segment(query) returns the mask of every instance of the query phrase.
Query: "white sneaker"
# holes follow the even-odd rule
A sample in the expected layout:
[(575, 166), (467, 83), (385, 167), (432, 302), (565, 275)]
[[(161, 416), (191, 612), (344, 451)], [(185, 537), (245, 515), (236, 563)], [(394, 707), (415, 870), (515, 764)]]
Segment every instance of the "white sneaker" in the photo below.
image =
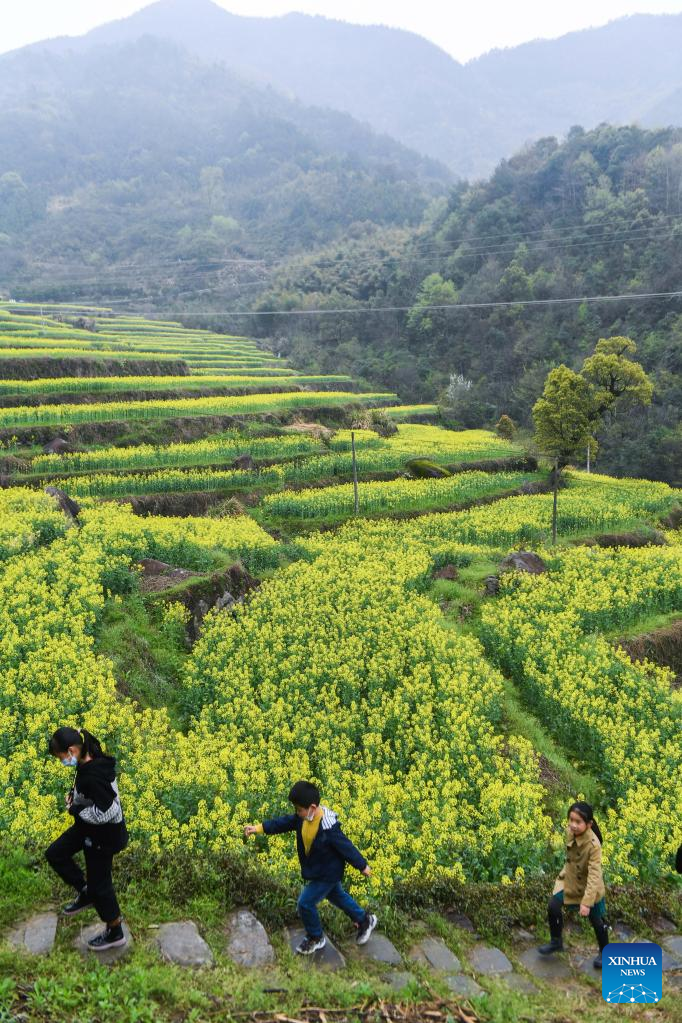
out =
[(373, 931), (377, 927), (378, 919), (376, 915), (367, 913), (365, 917), (364, 921), (358, 925), (358, 932), (356, 938), (356, 943), (359, 945), (363, 945), (367, 943)]
[(299, 944), (296, 949), (296, 953), (303, 955), (310, 955), (326, 946), (326, 937), (323, 935), (317, 938), (306, 935)]

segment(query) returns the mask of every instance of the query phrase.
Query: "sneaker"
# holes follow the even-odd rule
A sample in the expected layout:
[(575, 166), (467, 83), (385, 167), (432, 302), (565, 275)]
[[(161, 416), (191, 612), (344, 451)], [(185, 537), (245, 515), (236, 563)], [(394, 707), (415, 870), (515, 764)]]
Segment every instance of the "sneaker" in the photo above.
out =
[(88, 947), (95, 951), (104, 951), (110, 948), (124, 946), (127, 941), (121, 926), (119, 925), (115, 927), (107, 927), (105, 931), (95, 937), (88, 942)]
[(303, 955), (310, 955), (326, 946), (326, 939), (324, 935), (317, 937), (313, 937), (306, 935), (296, 948), (296, 953)]
[(76, 898), (76, 899), (66, 905), (62, 909), (62, 913), (67, 916), (74, 915), (89, 908), (93, 907), (93, 903), (87, 892), (87, 888), (85, 886)]
[(545, 956), (564, 951), (563, 942), (552, 939), (549, 943), (538, 948), (538, 954)]
[(356, 942), (358, 945), (362, 945), (366, 944), (377, 925), (378, 921), (377, 916), (373, 914), (367, 913), (363, 921), (358, 926), (358, 932), (356, 938)]

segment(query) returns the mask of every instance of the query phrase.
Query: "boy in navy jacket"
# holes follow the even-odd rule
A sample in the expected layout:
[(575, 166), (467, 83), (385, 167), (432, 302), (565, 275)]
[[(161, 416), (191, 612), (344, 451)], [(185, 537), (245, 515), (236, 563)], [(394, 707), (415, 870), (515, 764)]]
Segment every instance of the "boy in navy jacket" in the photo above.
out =
[(326, 942), (317, 906), (325, 898), (344, 912), (353, 920), (358, 930), (356, 941), (361, 945), (366, 943), (377, 924), (377, 917), (363, 909), (342, 887), (345, 864), (349, 863), (366, 876), (370, 876), (371, 871), (367, 861), (342, 831), (335, 813), (320, 803), (320, 791), (313, 783), (299, 780), (292, 788), (288, 798), (295, 808), (295, 813), (267, 820), (261, 824), (245, 826), (244, 831), (245, 836), (261, 833), (272, 835), (295, 831), (302, 876), (306, 883), (298, 901), (297, 908), (307, 933), (295, 951), (307, 956), (324, 947)]

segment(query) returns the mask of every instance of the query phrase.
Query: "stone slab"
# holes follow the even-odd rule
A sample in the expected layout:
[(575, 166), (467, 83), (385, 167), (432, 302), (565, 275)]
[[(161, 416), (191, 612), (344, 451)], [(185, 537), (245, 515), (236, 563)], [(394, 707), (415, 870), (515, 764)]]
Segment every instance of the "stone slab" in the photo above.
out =
[(527, 943), (535, 940), (535, 935), (523, 927), (517, 926), (512, 928), (512, 935), (515, 941)]
[(635, 930), (625, 923), (615, 923), (611, 930), (611, 934), (614, 941), (629, 942), (633, 940), (635, 936)]
[(475, 930), (473, 923), (467, 915), (458, 911), (450, 910), (445, 913), (447, 921), (453, 925), (468, 932), (473, 934)]
[[(666, 949), (662, 947), (662, 969), (664, 973), (677, 970), (682, 970), (682, 958), (679, 958), (675, 955), (670, 954)], [(649, 939), (642, 938), (637, 940), (644, 943), (651, 943)]]
[(374, 931), (371, 935), (369, 939), (364, 945), (358, 946), (358, 952), (363, 956), (382, 963), (398, 966), (402, 964), (402, 957), (391, 941), (384, 935)]
[(53, 947), (55, 940), (58, 921), (58, 915), (52, 911), (48, 911), (34, 915), (13, 929), (8, 936), (8, 940), (13, 946), (33, 955), (44, 955), (49, 954)]
[(275, 962), (275, 954), (265, 929), (256, 916), (247, 909), (242, 908), (232, 913), (226, 922), (227, 954), (237, 965), (247, 968), (257, 968), (269, 965)]
[(682, 959), (682, 935), (674, 934), (667, 938), (663, 939), (662, 943), (669, 952), (676, 958)]
[(443, 980), (447, 987), (455, 994), (464, 997), (477, 997), (486, 993), (474, 979), (461, 973), (446, 975)]
[(390, 986), (394, 992), (398, 992), (402, 991), (415, 981), (414, 975), (407, 971), (393, 971), (383, 977), (384, 982)]
[(531, 975), (541, 980), (550, 981), (567, 979), (572, 976), (571, 968), (562, 953), (549, 956), (541, 956), (536, 949), (528, 949), (519, 956), (520, 962)]
[(671, 920), (664, 916), (656, 916), (652, 922), (652, 929), (659, 933), (673, 935), (677, 930), (676, 924)]
[(155, 938), (164, 959), (182, 966), (191, 967), (212, 966), (214, 962), (214, 957), (210, 948), (201, 936), (195, 922), (190, 920), (161, 924)]
[[(345, 968), (346, 962), (344, 957), (327, 936), (325, 947), (311, 955), (305, 956), (297, 955), (297, 959), (311, 967), (320, 968), (335, 971)], [(287, 928), (287, 942), (294, 953), (297, 946), (306, 934), (302, 928)]]
[(602, 971), (594, 967), (593, 962), (597, 952), (596, 948), (591, 954), (578, 956), (574, 961), (574, 965), (576, 969), (590, 980), (601, 984)]
[(664, 990), (666, 987), (670, 987), (674, 990), (682, 991), (682, 972), (681, 974), (677, 974), (666, 977), (664, 981)]
[(501, 979), (508, 988), (515, 991), (523, 994), (534, 995), (540, 993), (538, 988), (531, 979), (520, 974), (512, 973), (503, 976)]
[(458, 958), (440, 938), (428, 937), (420, 941), (410, 952), (410, 957), (415, 961), (429, 966), (435, 970), (454, 973), (458, 974), (461, 970), (461, 964)]
[(469, 964), (475, 973), (487, 976), (500, 976), (513, 972), (513, 966), (507, 956), (498, 948), (482, 945), (474, 945), (467, 955)]
[(106, 965), (111, 965), (128, 955), (132, 951), (133, 939), (126, 922), (122, 921), (123, 932), (127, 940), (125, 945), (100, 952), (96, 952), (88, 946), (88, 941), (104, 931), (105, 926), (101, 921), (82, 928), (74, 941), (74, 947), (84, 956), (93, 958)]

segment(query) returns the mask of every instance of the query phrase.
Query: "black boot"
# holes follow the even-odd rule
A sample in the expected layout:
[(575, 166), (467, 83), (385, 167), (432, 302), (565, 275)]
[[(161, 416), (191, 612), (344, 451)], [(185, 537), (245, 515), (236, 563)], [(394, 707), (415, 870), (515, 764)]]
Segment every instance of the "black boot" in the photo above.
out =
[(550, 934), (550, 942), (537, 948), (540, 955), (550, 955), (554, 953), (561, 952), (564, 948), (562, 938), (563, 918), (561, 914), (556, 914), (550, 909), (548, 912), (548, 919)]
[(596, 935), (599, 947), (599, 951), (593, 962), (594, 969), (602, 970), (602, 954), (603, 950), (609, 942), (609, 929), (606, 920), (602, 919), (593, 923), (593, 927)]

